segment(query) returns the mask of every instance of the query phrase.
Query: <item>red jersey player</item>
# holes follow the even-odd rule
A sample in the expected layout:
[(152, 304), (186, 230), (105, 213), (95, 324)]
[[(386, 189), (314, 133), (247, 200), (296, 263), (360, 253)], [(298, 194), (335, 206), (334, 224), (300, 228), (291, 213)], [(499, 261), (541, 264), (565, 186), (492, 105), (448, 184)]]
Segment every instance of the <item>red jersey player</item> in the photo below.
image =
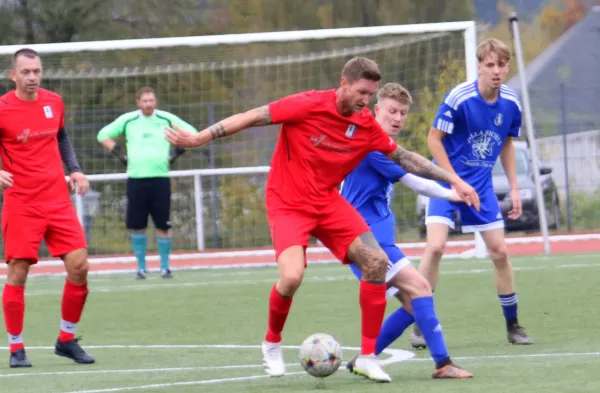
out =
[(387, 382), (391, 380), (375, 359), (375, 343), (381, 327), (386, 306), (386, 290), (385, 279), (388, 261), (362, 217), (338, 192), (339, 185), (370, 151), (381, 151), (408, 171), (427, 178), (449, 182), (467, 203), (478, 205), (478, 196), (472, 188), (455, 175), (449, 173), (424, 158), (397, 145), (380, 127), (367, 107), (378, 86), (381, 77), (377, 64), (367, 58), (354, 58), (347, 62), (342, 71), (340, 87), (334, 90), (306, 92), (289, 96), (262, 107), (232, 116), (194, 135), (175, 127), (166, 129), (166, 137), (171, 143), (184, 147), (196, 147), (252, 126), (272, 124), (283, 124), (272, 160), (266, 194), (267, 213), (279, 271), (279, 281), (271, 288), (267, 331), (262, 347), (266, 372), (273, 376), (281, 376), (286, 372), (282, 354), (281, 333), (291, 305), (293, 295), (300, 285), (306, 265), (306, 249), (310, 235), (319, 239), (339, 259), (345, 263), (353, 262), (360, 268), (363, 275), (360, 286), (361, 325), (362, 329), (361, 354), (357, 359), (354, 368), (358, 367), (358, 373), (372, 380)]
[(59, 95), (39, 87), (42, 74), (41, 60), (35, 51), (28, 49), (21, 49), (14, 54), (10, 76), (16, 85), (16, 89), (0, 97), (0, 156), (3, 164), (0, 173), (0, 186), (4, 191), (4, 202), (2, 210), (2, 233), (4, 241), (4, 255), (8, 266), (7, 277), (2, 296), (3, 311), (10, 347), (10, 367), (31, 367), (23, 345), (24, 290), (29, 268), (38, 261), (38, 249), (43, 237), (52, 256), (62, 257), (67, 273), (62, 300), (60, 333), (55, 346), (55, 353), (79, 363), (93, 363), (94, 359), (81, 348), (74, 336), (75, 329), (82, 313), (88, 292), (87, 283), (88, 266), (85, 236), (71, 201), (69, 191), (64, 176), (62, 161), (69, 171), (71, 188), (83, 195), (89, 188), (88, 181), (81, 172), (72, 146), (64, 129), (64, 103)]

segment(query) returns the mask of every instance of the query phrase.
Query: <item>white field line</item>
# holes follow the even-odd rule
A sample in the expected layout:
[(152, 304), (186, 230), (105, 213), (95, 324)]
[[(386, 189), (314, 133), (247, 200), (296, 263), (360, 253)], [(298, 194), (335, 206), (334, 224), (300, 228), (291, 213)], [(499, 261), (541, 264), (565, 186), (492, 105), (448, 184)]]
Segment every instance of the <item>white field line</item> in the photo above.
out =
[[(114, 286), (93, 286), (90, 292), (97, 293), (117, 293), (141, 291), (160, 289), (187, 288), (219, 286), (232, 286), (255, 285), (272, 283), (276, 278), (266, 278), (262, 279), (223, 280), (215, 281), (187, 282), (174, 282), (155, 284), (134, 284)], [(600, 267), (600, 263), (590, 263), (588, 264), (571, 264), (513, 267), (513, 271), (542, 271), (560, 269), (595, 268)], [(326, 282), (356, 280), (355, 276), (347, 275), (336, 275), (338, 276), (306, 277), (303, 280), (304, 283)], [(477, 269), (456, 270), (442, 271), (439, 273), (443, 276), (466, 275), (492, 273), (493, 268), (481, 268)], [(36, 296), (57, 295), (62, 293), (62, 289), (59, 288), (51, 290), (33, 290), (26, 292), (26, 296)]]
[[(180, 382), (163, 383), (84, 390), (71, 391), (63, 393), (104, 393), (148, 390), (184, 386), (194, 386), (255, 380), (269, 378), (267, 374), (256, 375), (228, 378), (222, 378)], [(12, 374), (0, 374), (0, 378), (24, 376), (40, 376), (86, 374), (126, 373), (155, 372), (176, 372), (196, 370), (243, 369), (263, 367), (258, 365), (247, 365), (225, 366), (157, 368), (120, 370), (97, 370), (62, 372), (26, 373)], [(579, 357), (600, 356), (600, 352), (567, 352), (562, 353), (520, 354), (454, 357), (462, 361), (469, 360), (522, 359), (558, 357)], [(241, 349), (259, 349), (261, 345), (239, 345), (231, 344), (229, 345), (120, 345), (90, 346), (86, 348), (101, 349), (138, 349), (142, 348), (149, 349), (198, 348)], [(390, 349), (385, 351), (392, 356), (382, 362), (389, 364), (405, 361), (427, 361), (431, 363), (431, 359), (413, 359), (414, 353), (407, 351)], [(306, 373), (302, 371), (289, 373), (285, 375), (298, 375)], [(31, 347), (28, 349), (48, 349), (53, 347)], [(298, 346), (285, 346), (286, 349), (298, 349)], [(345, 350), (356, 350), (359, 348), (344, 347)], [(294, 363), (287, 366), (297, 366), (300, 364)], [(396, 361), (389, 361), (396, 357)]]

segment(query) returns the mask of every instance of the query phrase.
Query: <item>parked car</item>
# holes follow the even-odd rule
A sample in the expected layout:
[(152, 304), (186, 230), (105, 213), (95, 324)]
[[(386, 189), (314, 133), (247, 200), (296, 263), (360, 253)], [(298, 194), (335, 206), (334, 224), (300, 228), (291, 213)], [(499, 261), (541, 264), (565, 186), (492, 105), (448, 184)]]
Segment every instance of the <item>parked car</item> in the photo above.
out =
[[(539, 229), (539, 218), (530, 152), (526, 143), (521, 141), (514, 141), (516, 163), (520, 197), (522, 202), (523, 213), (521, 217), (515, 220), (508, 219), (508, 213), (512, 206), (510, 199), (510, 190), (504, 170), (499, 158), (492, 170), (492, 179), (495, 192), (499, 202), (507, 231), (526, 231)], [(540, 163), (539, 167), (546, 211), (547, 226), (552, 229), (559, 229), (561, 213), (559, 196), (556, 185), (551, 175), (552, 168), (544, 167)], [(425, 220), (425, 207), (429, 198), (419, 195), (417, 201), (418, 228), (420, 236), (424, 238), (426, 233)], [(451, 230), (451, 234), (461, 233), (460, 218), (455, 212), (455, 229)]]

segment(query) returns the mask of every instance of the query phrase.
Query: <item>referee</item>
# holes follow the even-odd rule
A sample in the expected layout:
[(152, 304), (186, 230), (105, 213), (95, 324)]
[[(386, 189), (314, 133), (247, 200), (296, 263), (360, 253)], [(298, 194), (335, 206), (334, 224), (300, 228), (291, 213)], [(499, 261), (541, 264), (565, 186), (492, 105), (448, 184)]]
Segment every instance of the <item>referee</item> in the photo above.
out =
[[(122, 115), (99, 131), (97, 139), (105, 148), (121, 160), (127, 168), (127, 200), (126, 223), (128, 229), (132, 231), (131, 237), (132, 248), (138, 263), (137, 279), (146, 279), (146, 258), (147, 239), (146, 230), (149, 214), (152, 218), (156, 229), (156, 237), (160, 258), (161, 278), (172, 278), (169, 266), (169, 257), (171, 250), (171, 234), (170, 211), (171, 187), (168, 173), (170, 164), (186, 150), (178, 147), (171, 152), (171, 146), (164, 136), (165, 127), (174, 124), (190, 132), (197, 133), (196, 129), (173, 114), (156, 109), (157, 101), (153, 88), (145, 87), (137, 91), (136, 102), (139, 109)], [(126, 140), (126, 152), (113, 139), (123, 135)]]

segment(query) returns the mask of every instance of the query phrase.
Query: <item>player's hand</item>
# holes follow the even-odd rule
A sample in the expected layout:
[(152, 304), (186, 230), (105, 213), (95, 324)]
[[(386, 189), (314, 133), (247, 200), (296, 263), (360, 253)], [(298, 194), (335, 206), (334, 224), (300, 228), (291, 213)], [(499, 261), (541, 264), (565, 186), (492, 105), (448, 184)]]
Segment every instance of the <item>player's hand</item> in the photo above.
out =
[(463, 200), (456, 190), (453, 187), (451, 190), (451, 195), (449, 199), (449, 201), (454, 202), (462, 202)]
[(13, 183), (13, 178), (11, 173), (4, 171), (0, 170), (0, 189), (4, 189), (12, 187)]
[(511, 190), (510, 197), (512, 205), (512, 209), (508, 212), (508, 216), (509, 218), (514, 220), (519, 218), (522, 214), (522, 204), (518, 190)]
[(87, 179), (83, 173), (79, 172), (75, 172), (70, 174), (70, 178), (69, 183), (72, 191), (77, 191), (77, 194), (84, 196), (89, 190), (89, 183)]
[(203, 141), (199, 138), (200, 134), (195, 134), (186, 131), (173, 124), (173, 127), (165, 127), (165, 137), (172, 145), (180, 147), (199, 147), (209, 141)]
[(453, 185), (453, 187), (461, 198), (467, 205), (472, 206), (478, 211), (480, 210), (480, 202), (479, 197), (476, 191), (468, 184), (459, 178)]

